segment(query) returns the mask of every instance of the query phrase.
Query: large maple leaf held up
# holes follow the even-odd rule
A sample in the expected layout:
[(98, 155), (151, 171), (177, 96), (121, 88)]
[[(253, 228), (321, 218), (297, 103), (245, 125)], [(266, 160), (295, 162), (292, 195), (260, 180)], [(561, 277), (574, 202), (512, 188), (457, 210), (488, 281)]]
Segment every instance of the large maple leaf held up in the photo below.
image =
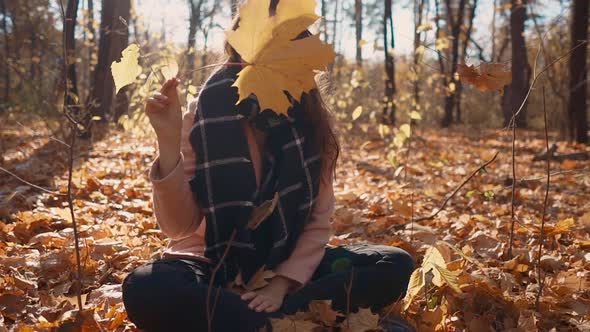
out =
[(286, 115), (291, 104), (283, 91), (286, 91), (297, 100), (301, 99), (302, 94), (316, 87), (315, 78), (316, 71), (325, 69), (335, 58), (335, 54), (331, 46), (323, 43), (317, 34), (301, 39), (293, 40), (297, 37), (320, 18), (315, 14), (316, 0), (280, 0), (275, 15), (269, 16), (270, 0), (248, 0), (240, 8), (240, 21), (239, 28), (234, 31), (227, 31), (226, 36), (229, 43), (240, 55), (243, 61), (247, 64), (240, 72), (234, 86), (238, 88), (239, 96), (239, 102), (247, 98), (252, 94), (256, 95), (262, 110), (270, 109), (277, 113)]

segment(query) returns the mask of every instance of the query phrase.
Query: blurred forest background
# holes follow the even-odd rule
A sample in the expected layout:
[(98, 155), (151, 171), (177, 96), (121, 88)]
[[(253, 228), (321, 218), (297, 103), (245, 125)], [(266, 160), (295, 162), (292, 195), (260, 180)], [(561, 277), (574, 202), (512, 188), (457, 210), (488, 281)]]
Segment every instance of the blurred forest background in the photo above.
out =
[[(367, 242), (399, 246), (415, 256), (419, 273), (404, 299), (377, 318), (364, 311), (362, 320), (384, 325), (388, 316), (399, 314), (419, 331), (590, 331), (590, 154), (588, 127), (588, 0), (318, 0), (317, 12), (324, 18), (313, 27), (338, 53), (337, 59), (321, 80), (325, 99), (332, 110), (343, 150), (334, 187), (337, 200), (331, 245)], [(120, 285), (127, 273), (158, 256), (168, 241), (157, 228), (153, 215), (147, 171), (157, 152), (152, 131), (143, 112), (144, 102), (170, 72), (179, 72), (183, 102), (194, 99), (215, 65), (223, 61), (223, 32), (237, 12), (238, 0), (0, 0), (0, 331), (102, 330), (135, 331), (121, 304)], [(139, 45), (142, 71), (135, 83), (116, 93), (110, 66), (131, 43)], [(495, 73), (484, 73), (490, 64), (512, 75), (512, 83), (495, 91), (481, 91), (459, 74), (467, 64), (484, 74), (480, 79), (493, 83)], [(316, 314), (313, 322), (329, 330), (333, 327)], [(73, 309), (82, 305), (86, 309), (80, 317)]]
[[(361, 106), (364, 114), (376, 123), (392, 124), (405, 122), (411, 110), (420, 112), (425, 125), (448, 127), (459, 123), (472, 127), (499, 127), (507, 125), (514, 109), (519, 107), (528, 91), (535, 65), (539, 70), (588, 39), (588, 1), (424, 0), (408, 1), (354, 0), (319, 1), (319, 11), (324, 18), (316, 27), (324, 40), (333, 45), (341, 55), (330, 71), (329, 102), (334, 110), (345, 117)], [(164, 6), (189, 18), (185, 23), (170, 16), (145, 18), (139, 14), (143, 5), (141, 0), (105, 1), (81, 0), (64, 3), (68, 33), (64, 36), (60, 8), (54, 0), (2, 0), (0, 11), (2, 62), (0, 113), (12, 115), (39, 116), (48, 122), (59, 118), (63, 102), (65, 69), (70, 83), (68, 93), (72, 107), (84, 114), (86, 124), (91, 120), (116, 123), (124, 116), (133, 117), (148, 90), (132, 87), (115, 96), (109, 65), (120, 58), (122, 50), (130, 43), (140, 44), (142, 53), (143, 81), (167, 59), (174, 58), (181, 66), (181, 74), (185, 78), (184, 93), (193, 97), (211, 70), (191, 72), (196, 68), (222, 60), (221, 33), (236, 10), (236, 1), (201, 0), (185, 1), (168, 1)], [(588, 142), (586, 46), (575, 49), (568, 58), (553, 64), (538, 82), (546, 86), (550, 129), (558, 131), (562, 137), (582, 142)], [(500, 94), (475, 92), (457, 78), (457, 66), (464, 63), (477, 65), (482, 62), (501, 63), (512, 69), (513, 83)], [(542, 128), (539, 94), (533, 94), (518, 118), (519, 127)], [(170, 26), (188, 31), (186, 42), (170, 34)], [(396, 10), (403, 11), (403, 22), (408, 23), (408, 15), (413, 15), (413, 25), (399, 25)], [(398, 51), (399, 35), (405, 45), (412, 38), (413, 49)], [(64, 39), (68, 50), (67, 71), (63, 54)], [(477, 15), (487, 15), (485, 20), (478, 20)], [(542, 55), (535, 58), (539, 47)], [(155, 24), (149, 20), (163, 20)]]

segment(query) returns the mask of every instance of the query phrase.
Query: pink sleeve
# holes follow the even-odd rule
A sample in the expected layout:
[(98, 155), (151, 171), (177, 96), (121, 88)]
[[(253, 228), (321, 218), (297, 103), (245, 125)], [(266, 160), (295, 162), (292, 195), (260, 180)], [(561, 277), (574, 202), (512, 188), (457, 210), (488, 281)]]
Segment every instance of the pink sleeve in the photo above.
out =
[(195, 104), (191, 103), (189, 110), (184, 116), (183, 123), (181, 145), (181, 155), (178, 163), (176, 167), (171, 173), (164, 176), (160, 173), (159, 158), (156, 159), (152, 165), (150, 172), (150, 176), (153, 186), (153, 192), (154, 210), (157, 221), (163, 233), (172, 240), (178, 240), (190, 236), (196, 232), (203, 218), (201, 210), (194, 198), (188, 181), (193, 177), (196, 167), (196, 157), (189, 140), (189, 134), (193, 124), (194, 118)]
[(312, 213), (311, 219), (304, 229), (298, 240), (294, 250), (290, 257), (278, 266), (275, 270), (277, 274), (298, 282), (302, 285), (309, 281), (323, 257), (325, 252), (325, 247), (329, 240), (331, 229), (330, 219), (334, 210), (335, 201), (333, 189), (332, 180), (327, 183), (321, 182), (317, 201)]

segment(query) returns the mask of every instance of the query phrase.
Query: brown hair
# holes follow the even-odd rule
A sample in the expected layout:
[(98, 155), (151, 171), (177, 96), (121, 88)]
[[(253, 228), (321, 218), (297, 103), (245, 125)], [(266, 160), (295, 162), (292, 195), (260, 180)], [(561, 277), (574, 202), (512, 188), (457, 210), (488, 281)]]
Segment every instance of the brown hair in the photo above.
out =
[[(315, 138), (320, 148), (322, 177), (322, 181), (328, 181), (335, 171), (337, 160), (340, 154), (340, 147), (332, 125), (332, 118), (329, 110), (323, 99), (320, 90), (326, 90), (325, 84), (321, 85), (302, 95), (301, 102), (304, 108), (306, 122), (308, 122), (313, 129)], [(226, 62), (231, 62), (236, 63), (242, 61), (241, 57), (233, 47), (226, 41), (225, 46)], [(239, 14), (236, 14), (232, 23), (232, 30), (236, 30), (239, 26)], [(311, 32), (307, 30), (298, 35), (297, 39), (311, 36)], [(272, 16), (275, 11), (277, 1), (272, 2), (269, 12)]]

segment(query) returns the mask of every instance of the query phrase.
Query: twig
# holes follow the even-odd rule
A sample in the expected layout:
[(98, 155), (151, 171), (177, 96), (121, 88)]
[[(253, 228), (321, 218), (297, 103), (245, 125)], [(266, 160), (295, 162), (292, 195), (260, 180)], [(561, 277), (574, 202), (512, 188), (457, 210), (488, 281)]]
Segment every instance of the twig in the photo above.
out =
[(188, 71), (178, 78), (185, 79), (186, 79), (188, 75), (192, 74), (192, 73), (200, 71), (205, 69), (223, 66), (244, 66), (249, 65), (248, 63), (234, 62), (227, 62), (223, 63), (220, 63), (208, 65), (194, 69), (195, 70)]
[(511, 161), (512, 171), (512, 176), (511, 205), (511, 222), (509, 239), (508, 254), (507, 252), (508, 259), (512, 259), (512, 252), (513, 246), (515, 225), (516, 221), (515, 216), (515, 207), (516, 185), (516, 162), (515, 158), (516, 140), (517, 125), (516, 120), (518, 114), (525, 106), (529, 98), (536, 81), (540, 74), (537, 76), (537, 66), (539, 57), (541, 53), (543, 42), (545, 35), (540, 41), (534, 62), (533, 71), (534, 78), (518, 110), (513, 110), (513, 114), (508, 126), (512, 129)]
[(208, 331), (213, 332), (212, 326), (213, 314), (214, 313), (211, 307), (211, 292), (213, 288), (215, 279), (218, 272), (227, 256), (228, 255), (234, 240), (237, 235), (237, 229), (234, 229), (227, 243), (226, 248), (221, 258), (213, 270), (211, 274), (209, 283), (208, 288), (206, 302), (206, 309), (208, 324)]
[[(544, 228), (547, 211), (548, 200), (550, 185), (551, 176), (550, 167), (550, 160), (551, 159), (547, 158), (546, 165), (546, 174), (547, 178), (545, 195), (544, 199), (541, 223), (538, 254), (537, 262), (539, 289), (536, 299), (536, 310), (539, 311), (540, 296), (541, 297), (544, 284), (544, 280), (541, 275), (542, 274), (541, 263), (541, 259), (544, 240)], [(543, 87), (543, 105), (544, 119), (545, 139), (547, 151), (549, 148), (549, 143), (547, 123), (546, 98), (545, 91), (545, 87)]]
[[(511, 155), (512, 177), (511, 200), (511, 224), (509, 242), (508, 255), (508, 259), (512, 259), (512, 251), (514, 235), (515, 223), (515, 208), (516, 186), (516, 162), (515, 158), (516, 140), (516, 122), (511, 122), (512, 130), (512, 138)], [(514, 112), (513, 114), (513, 120), (515, 117)]]
[(346, 318), (347, 326), (350, 330), (350, 322), (348, 318), (349, 318), (351, 310), (351, 300), (352, 286), (354, 279), (354, 266), (352, 266), (351, 269), (351, 275), (350, 280), (348, 284), (345, 289), (346, 291), (347, 298), (346, 309)]
[(0, 166), (0, 171), (2, 171), (10, 175), (19, 181), (29, 186), (44, 192), (55, 195), (64, 196), (66, 195), (64, 194), (41, 187), (31, 183), (21, 178), (17, 175), (4, 168)]
[[(577, 45), (564, 54), (560, 56), (546, 66), (537, 74), (537, 64), (542, 48), (543, 39), (541, 39), (535, 59), (533, 71), (533, 79), (525, 96), (520, 106), (516, 112), (513, 111), (513, 115), (509, 123), (509, 127), (512, 128), (512, 166), (513, 180), (511, 204), (511, 228), (509, 240), (508, 255), (508, 259), (512, 258), (512, 252), (514, 237), (515, 216), (514, 211), (516, 179), (515, 174), (515, 151), (516, 129), (516, 118), (524, 108), (539, 77), (548, 70), (555, 64), (572, 53), (578, 48), (586, 45), (589, 41), (585, 41)], [(542, 37), (545, 38), (546, 34)]]
[(81, 278), (82, 272), (80, 256), (79, 236), (76, 218), (75, 215), (72, 195), (74, 152), (79, 123), (72, 118), (68, 112), (69, 87), (68, 80), (68, 57), (66, 43), (66, 35), (67, 19), (62, 0), (59, 1), (59, 2), (63, 23), (63, 45), (62, 47), (64, 59), (64, 77), (65, 87), (63, 107), (63, 112), (66, 117), (71, 123), (71, 141), (69, 145), (68, 186), (67, 195), (68, 205), (72, 221), (74, 236), (77, 272), (75, 277), (76, 291), (79, 312), (82, 312), (83, 308), (81, 293), (82, 289), (82, 283)]
[[(590, 171), (590, 168), (585, 167), (587, 168), (581, 168), (577, 169), (560, 171), (556, 171), (551, 173), (551, 177), (555, 177), (556, 176), (569, 174), (582, 173)], [(538, 176), (540, 177), (523, 178), (517, 181), (520, 182), (529, 182), (542, 180), (546, 178), (545, 176)]]
[[(586, 45), (589, 41), (584, 41), (571, 49), (566, 53), (560, 56), (546, 66), (537, 74), (535, 69), (533, 72), (533, 80), (525, 97), (522, 103), (517, 112), (515, 112), (510, 122), (512, 126), (516, 118), (524, 108), (535, 85), (537, 81), (543, 73), (544, 73), (548, 70), (555, 64), (573, 53), (578, 48)], [(539, 48), (538, 52), (536, 57), (538, 58), (539, 54), (540, 54), (541, 48)]]
[(492, 159), (489, 160), (480, 166), (455, 189), (442, 203), (435, 212), (428, 216), (418, 218), (411, 221), (415, 223), (433, 219), (439, 214), (439, 213), (443, 211), (450, 200), (474, 177), (481, 171), (494, 162), (497, 158), (499, 154), (499, 151), (495, 153)]

